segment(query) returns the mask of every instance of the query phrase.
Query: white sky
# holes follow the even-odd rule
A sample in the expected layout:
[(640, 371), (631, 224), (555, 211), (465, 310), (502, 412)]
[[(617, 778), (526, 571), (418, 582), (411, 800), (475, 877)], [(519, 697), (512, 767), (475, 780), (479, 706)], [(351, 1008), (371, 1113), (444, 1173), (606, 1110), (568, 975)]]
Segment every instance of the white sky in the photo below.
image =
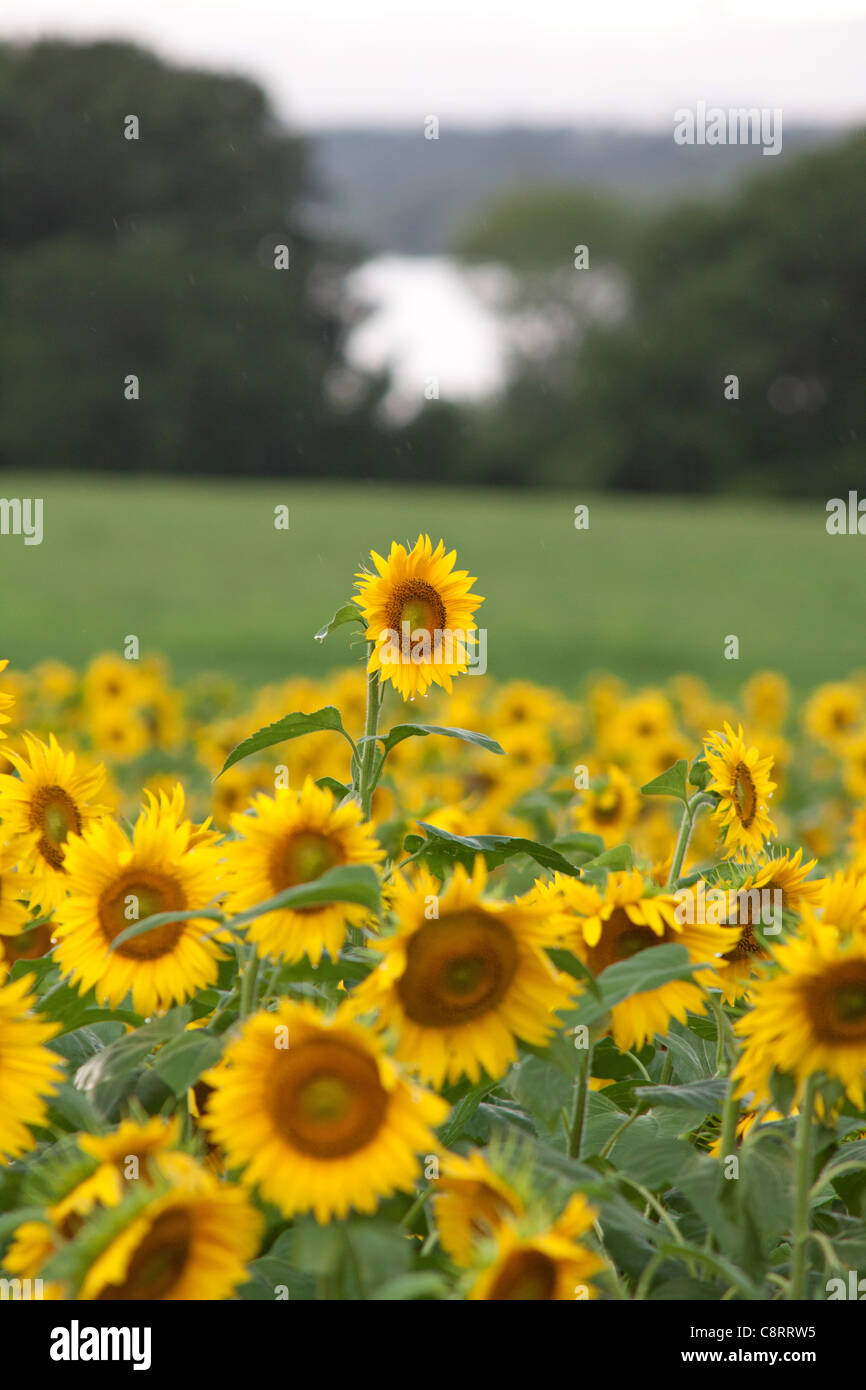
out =
[(119, 0), (0, 0), (0, 37), (31, 38), (41, 34), (133, 38), (180, 62), (241, 70), (263, 82), (282, 113), (304, 127), (341, 124), (415, 124), (432, 114), (451, 124), (614, 122), (669, 128), (673, 109), (702, 99), (712, 104), (782, 107), (785, 121), (856, 121), (866, 115), (866, 0), (612, 0), (599, 6), (592, 0), (241, 0), (144, 0), (136, 7)]

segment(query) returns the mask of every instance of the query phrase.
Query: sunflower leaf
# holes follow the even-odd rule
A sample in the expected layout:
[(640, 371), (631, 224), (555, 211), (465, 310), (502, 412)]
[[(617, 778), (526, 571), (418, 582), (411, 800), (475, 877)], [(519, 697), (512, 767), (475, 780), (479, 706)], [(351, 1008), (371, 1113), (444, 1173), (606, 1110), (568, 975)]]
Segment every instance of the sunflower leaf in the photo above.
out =
[(431, 856), (462, 862), (466, 867), (470, 867), (476, 855), (483, 855), (489, 867), (496, 867), (516, 854), (527, 854), (543, 867), (575, 877), (580, 875), (581, 871), (562, 856), (557, 850), (526, 838), (501, 835), (458, 836), (427, 823), (418, 821), (418, 825), (427, 837), (427, 849), (417, 851)]
[(228, 756), (220, 772), (215, 780), (238, 762), (255, 753), (309, 733), (324, 731), (338, 732), (354, 747), (353, 741), (343, 726), (339, 710), (333, 706), (327, 706), (312, 713), (295, 712), (288, 714), (272, 724), (262, 728), (236, 746)]
[(688, 979), (697, 967), (690, 960), (687, 948), (678, 942), (647, 947), (628, 959), (609, 966), (597, 976), (598, 994), (587, 993), (582, 995), (575, 1010), (561, 1014), (569, 1028), (581, 1024), (591, 1025), (617, 1004), (637, 993), (650, 992), (673, 980)]
[(181, 1096), (197, 1082), (202, 1073), (219, 1060), (222, 1052), (222, 1044), (219, 1038), (206, 1030), (201, 1029), (184, 1033), (161, 1048), (153, 1063), (154, 1070), (176, 1096)]
[(705, 1114), (720, 1114), (726, 1094), (728, 1083), (726, 1078), (709, 1078), (704, 1080), (677, 1085), (639, 1086), (635, 1088), (635, 1096), (647, 1102), (650, 1107), (659, 1106), (691, 1111), (701, 1111)]
[(314, 634), (314, 640), (322, 642), (338, 627), (354, 621), (363, 624), (363, 618), (355, 604), (346, 603), (338, 609), (328, 623)]
[(229, 919), (226, 924), (228, 929), (235, 929), (268, 913), (285, 908), (298, 909), (335, 903), (350, 903), (363, 906), (374, 912), (378, 911), (380, 902), (378, 877), (371, 866), (363, 864), (334, 866), (317, 879), (291, 887)]
[(688, 769), (687, 759), (680, 759), (675, 764), (660, 775), (644, 785), (640, 789), (643, 795), (658, 795), (675, 797), (687, 805), (688, 799), (687, 779)]
[[(401, 724), (393, 727), (387, 735), (376, 735), (382, 741), (384, 757), (398, 744), (409, 737), (424, 737), (435, 735), (458, 739), (478, 746), (498, 755), (504, 755), (505, 751), (497, 741), (484, 734), (457, 727), (434, 726), (417, 724)], [(359, 740), (359, 744), (365, 743), (369, 739), (366, 737)]]

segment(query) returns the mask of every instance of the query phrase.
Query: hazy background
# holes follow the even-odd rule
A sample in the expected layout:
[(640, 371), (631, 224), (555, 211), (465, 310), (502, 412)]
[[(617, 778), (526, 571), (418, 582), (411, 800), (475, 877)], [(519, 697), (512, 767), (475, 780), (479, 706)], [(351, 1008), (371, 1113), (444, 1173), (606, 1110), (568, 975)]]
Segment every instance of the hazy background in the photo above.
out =
[[(866, 8), (847, 0), (624, 3), (606, 7), (472, 0), (285, 3), (265, 0), (229, 7), (197, 0), (154, 0), (135, 14), (105, 0), (4, 0), (0, 35), (0, 489), (46, 497), (45, 545), (0, 541), (4, 633), (21, 662), (52, 654), (78, 659), (141, 628), (181, 666), (224, 665), (259, 678), (275, 670), (274, 635), (294, 664), (334, 664), (309, 638), (370, 546), (436, 526), (469, 551), (499, 623), (490, 669), (560, 679), (605, 663), (639, 680), (694, 666), (729, 684), (760, 664), (780, 664), (801, 684), (842, 672), (859, 658), (857, 541), (825, 535), (824, 500), (858, 485), (866, 424), (866, 149), (863, 138)], [(698, 104), (782, 109), (783, 152), (768, 158), (755, 146), (677, 146), (674, 111)], [(725, 632), (748, 633), (738, 669), (720, 659)], [(273, 535), (273, 506), (293, 504), (290, 539)], [(797, 615), (799, 636), (766, 621), (767, 607)], [(574, 532), (573, 505), (592, 500), (591, 531)], [(693, 495), (691, 502), (640, 502), (647, 493)], [(140, 140), (122, 138), (127, 115), (139, 117)], [(574, 269), (574, 246), (589, 247), (589, 269)], [(273, 268), (278, 245), (289, 246), (290, 270)], [(140, 399), (124, 399), (128, 375), (139, 377)], [(739, 377), (739, 400), (724, 399), (728, 375)]]

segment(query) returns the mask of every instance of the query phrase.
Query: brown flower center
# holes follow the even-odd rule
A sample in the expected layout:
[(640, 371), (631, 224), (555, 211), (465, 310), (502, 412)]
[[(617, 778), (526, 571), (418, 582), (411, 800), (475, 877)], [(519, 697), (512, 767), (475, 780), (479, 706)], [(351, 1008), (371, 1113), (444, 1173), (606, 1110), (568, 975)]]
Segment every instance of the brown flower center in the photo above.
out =
[(62, 870), (64, 853), (62, 847), (70, 833), (80, 833), (82, 826), (81, 818), (75, 803), (66, 791), (58, 785), (39, 788), (35, 793), (30, 806), (30, 828), (40, 832), (37, 850), (54, 869)]
[(429, 1027), (450, 1027), (471, 1021), (494, 1010), (507, 993), (517, 968), (518, 954), (515, 940), (505, 924), (480, 909), (468, 909), (449, 914), (440, 920), (427, 922), (408, 942), (406, 969), (397, 984), (397, 990), (406, 1015), (419, 1025)]
[(557, 1274), (555, 1262), (547, 1255), (535, 1249), (513, 1251), (508, 1257), (493, 1283), (489, 1295), (489, 1300), (553, 1301), (556, 1288)]
[[(98, 916), (104, 936), (109, 943), (134, 923), (158, 913), (185, 910), (188, 905), (185, 893), (178, 882), (167, 874), (152, 870), (133, 868), (109, 885), (99, 899)], [(183, 922), (168, 922), (132, 938), (117, 948), (117, 955), (140, 961), (155, 959), (171, 952), (181, 937), (187, 924)]]
[(861, 1044), (866, 1041), (866, 960), (851, 960), (830, 966), (822, 975), (812, 977), (805, 985), (806, 1007), (816, 1036), (820, 1042), (830, 1044)]
[[(346, 861), (341, 848), (331, 837), (324, 833), (315, 831), (292, 832), (277, 845), (271, 855), (269, 866), (269, 877), (275, 893), (315, 880), (331, 868)], [(306, 911), (319, 911), (316, 907)]]
[(271, 1117), (276, 1128), (292, 1147), (315, 1158), (334, 1159), (354, 1153), (368, 1145), (379, 1131), (388, 1108), (388, 1095), (381, 1082), (378, 1069), (373, 1059), (340, 1038), (310, 1038), (281, 1055), (270, 1103)]
[(597, 975), (613, 964), (626, 960), (645, 949), (678, 940), (677, 934), (666, 924), (663, 935), (658, 935), (648, 926), (633, 923), (623, 908), (617, 908), (604, 924), (601, 937), (595, 946), (588, 948), (587, 963), (593, 974)]
[(46, 955), (51, 948), (52, 927), (50, 923), (44, 923), (13, 935), (0, 935), (0, 959), (4, 959), (11, 964), (18, 960), (33, 960)]
[(410, 627), (410, 633), (425, 630), (431, 634), (437, 631), (444, 631), (447, 625), (447, 617), (444, 604), (437, 590), (425, 581), (417, 579), (399, 581), (394, 587), (387, 607), (387, 628), (398, 635), (402, 632), (402, 623), (407, 622)]
[(166, 1298), (172, 1291), (183, 1273), (190, 1255), (193, 1231), (192, 1219), (188, 1212), (179, 1209), (162, 1212), (156, 1219), (132, 1256), (123, 1283), (107, 1286), (99, 1295), (99, 1301), (117, 1301), (158, 1300)]
[(732, 790), (732, 798), (734, 802), (738, 818), (744, 828), (748, 829), (754, 819), (757, 808), (757, 800), (755, 786), (750, 769), (744, 762), (740, 761), (737, 765), (734, 774)]

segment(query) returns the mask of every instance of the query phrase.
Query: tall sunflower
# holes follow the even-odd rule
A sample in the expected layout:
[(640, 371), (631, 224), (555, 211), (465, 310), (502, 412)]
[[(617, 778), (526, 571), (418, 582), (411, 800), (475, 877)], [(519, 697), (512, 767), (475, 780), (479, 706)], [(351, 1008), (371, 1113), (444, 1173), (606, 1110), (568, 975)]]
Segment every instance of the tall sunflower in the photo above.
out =
[(866, 1098), (866, 933), (861, 929), (846, 933), (828, 923), (819, 924), (807, 908), (801, 934), (775, 946), (773, 956), (779, 971), (754, 985), (751, 1010), (735, 1025), (745, 1044), (734, 1074), (739, 1083), (738, 1095), (752, 1093), (758, 1103), (772, 1099), (769, 1083), (774, 1068), (797, 1080), (798, 1096), (808, 1076), (822, 1072), (841, 1083), (854, 1105), (863, 1110)]
[(529, 900), (504, 901), (483, 899), (487, 871), (480, 857), (471, 876), (458, 864), (446, 889), (424, 868), (410, 881), (398, 877), (391, 894), (398, 925), (394, 935), (370, 943), (384, 958), (353, 995), (359, 1009), (378, 1009), (378, 1026), (396, 1028), (395, 1054), (436, 1087), (465, 1075), (477, 1083), (483, 1069), (492, 1079), (501, 1076), (517, 1057), (517, 1038), (542, 1047), (557, 1026), (556, 1011), (570, 1006), (575, 982), (554, 968), (544, 948), (562, 944), (544, 904)]
[(775, 925), (775, 916), (768, 922), (762, 920), (766, 892), (772, 895), (769, 900), (770, 911), (774, 914), (777, 901), (774, 895), (780, 893), (782, 913), (801, 913), (805, 907), (816, 905), (820, 899), (823, 886), (820, 880), (808, 881), (808, 875), (818, 862), (814, 859), (802, 863), (803, 849), (792, 855), (789, 851), (779, 856), (771, 856), (763, 865), (755, 866), (737, 884), (726, 888), (730, 910), (724, 917), (724, 925), (730, 917), (730, 932), (736, 935), (735, 944), (723, 953), (716, 965), (716, 971), (726, 1002), (733, 1003), (747, 991), (750, 981), (770, 955), (756, 937), (754, 927)]
[(379, 672), (382, 681), (390, 681), (406, 701), (426, 692), (434, 684), (451, 691), (453, 677), (466, 672), (474, 650), (472, 636), (477, 630), (474, 615), (483, 598), (470, 591), (475, 579), (463, 570), (453, 570), (457, 552), (446, 552), (442, 539), (434, 549), (429, 535), (420, 535), (412, 550), (393, 542), (387, 560), (374, 551), (370, 553), (377, 573), (363, 571), (357, 574), (359, 593), (353, 599), (360, 609), (366, 625), (366, 638), (375, 645), (367, 666), (369, 672)]
[(134, 1010), (145, 1015), (164, 1009), (215, 983), (222, 950), (208, 934), (214, 926), (207, 918), (182, 919), (154, 927), (112, 950), (113, 941), (135, 922), (158, 913), (205, 908), (218, 892), (220, 864), (212, 833), (185, 820), (183, 791), (178, 785), (171, 798), (162, 792), (158, 799), (150, 794), (130, 837), (112, 820), (99, 821), (69, 842), (66, 858), (70, 896), (57, 910), (55, 958), (83, 994), (93, 985), (100, 1000), (117, 1008), (131, 991)]
[(289, 1216), (311, 1209), (319, 1223), (346, 1216), (350, 1208), (372, 1213), (381, 1199), (411, 1188), (420, 1173), (417, 1155), (438, 1148), (431, 1127), (442, 1123), (449, 1109), (442, 1099), (406, 1080), (372, 1033), (356, 1021), (350, 1004), (345, 1003), (329, 1018), (312, 1005), (283, 1001), (275, 1012), (262, 1012), (248, 1019), (218, 1066), (202, 1078), (213, 1088), (202, 1123), (225, 1152), (230, 1167), (243, 1168), (244, 1181), (258, 1186), (263, 1196)]
[[(358, 806), (350, 802), (338, 806), (332, 793), (307, 777), (300, 792), (280, 787), (273, 798), (261, 793), (252, 801), (253, 815), (235, 814), (230, 821), (241, 838), (224, 846), (227, 869), (227, 913), (239, 913), (288, 889), (314, 880), (333, 867), (350, 864), (377, 864), (384, 856), (369, 823), (364, 822)], [(248, 927), (248, 939), (256, 945), (259, 955), (298, 961), (306, 953), (315, 966), (325, 950), (335, 960), (344, 941), (347, 927), (363, 924), (369, 913), (359, 905), (341, 903), (295, 909), (280, 909), (257, 918)]]
[(43, 1045), (60, 1031), (60, 1025), (48, 1022), (29, 1012), (36, 1000), (29, 992), (33, 982), (33, 976), (25, 976), (0, 987), (0, 1157), (16, 1158), (31, 1148), (34, 1142), (29, 1127), (44, 1125), (47, 1112), (46, 1097), (54, 1093), (63, 1075), (62, 1060)]
[(572, 1197), (563, 1213), (550, 1228), (534, 1234), (519, 1223), (503, 1222), (497, 1230), (490, 1263), (470, 1290), (467, 1298), (474, 1301), (572, 1301), (593, 1298), (596, 1292), (591, 1280), (604, 1266), (603, 1259), (579, 1241), (593, 1223), (595, 1213), (581, 1193)]
[(724, 733), (716, 731), (710, 733), (705, 744), (705, 754), (712, 776), (707, 789), (718, 794), (721, 800), (711, 815), (722, 833), (724, 854), (729, 857), (741, 852), (761, 853), (766, 839), (776, 834), (776, 826), (769, 817), (766, 804), (775, 789), (775, 784), (769, 777), (774, 763), (771, 756), (762, 757), (757, 747), (746, 747), (741, 726), (736, 733), (729, 723), (725, 722)]
[(86, 769), (78, 764), (75, 753), (64, 753), (54, 735), (50, 733), (48, 745), (29, 735), (24, 736), (26, 756), (12, 753), (5, 754), (19, 775), (0, 774), (0, 812), (4, 833), (14, 845), (20, 865), (33, 876), (33, 901), (47, 914), (62, 901), (68, 886), (65, 859), (68, 837), (80, 834), (103, 815), (106, 808), (93, 802), (104, 786), (104, 769), (99, 765)]
[[(604, 892), (593, 885), (557, 874), (554, 887), (559, 890), (563, 919), (573, 925), (572, 949), (596, 976), (613, 964), (621, 962), (642, 951), (664, 944), (682, 944), (687, 949), (691, 963), (711, 965), (731, 940), (725, 928), (697, 922), (678, 922), (674, 896), (650, 892), (638, 870), (608, 873)], [(690, 979), (673, 979), (650, 991), (635, 993), (612, 1008), (610, 1029), (617, 1047), (624, 1051), (640, 1047), (657, 1033), (666, 1033), (671, 1017), (685, 1023), (687, 1012), (704, 1013), (707, 1001), (702, 986), (715, 981), (713, 970), (705, 970)]]

